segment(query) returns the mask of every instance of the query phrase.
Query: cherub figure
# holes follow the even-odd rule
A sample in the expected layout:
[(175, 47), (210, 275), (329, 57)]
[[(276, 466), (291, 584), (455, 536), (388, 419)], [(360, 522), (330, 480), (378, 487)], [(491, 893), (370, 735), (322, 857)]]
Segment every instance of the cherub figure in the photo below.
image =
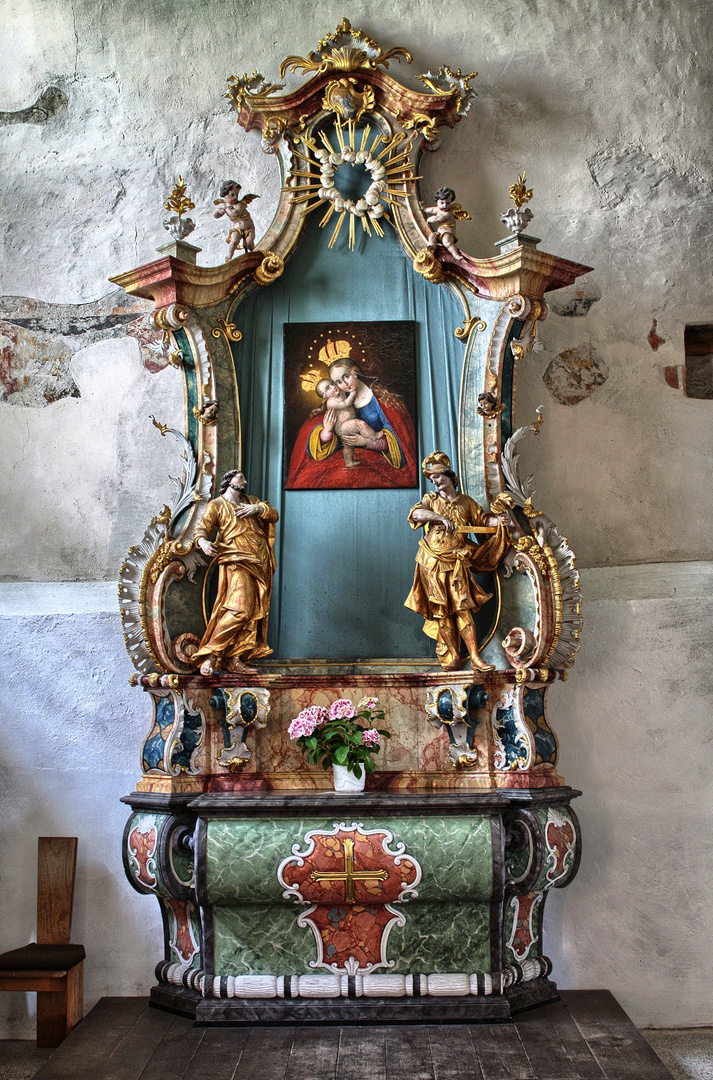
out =
[(478, 397), (477, 413), (481, 416), (487, 418), (492, 418), (497, 416), (502, 412), (503, 408), (502, 404), (498, 406), (497, 399), (495, 395), (491, 392), (480, 393)]
[(213, 399), (207, 399), (200, 410), (196, 405), (193, 409), (194, 414), (201, 424), (208, 426), (214, 426), (218, 421), (219, 404), (217, 400)]
[[(347, 393), (341, 390), (331, 379), (323, 378), (315, 386), (315, 393), (326, 402), (327, 414), (333, 410), (334, 414), (333, 430), (340, 438), (345, 435), (356, 437), (352, 446), (344, 446), (343, 451), (345, 468), (359, 467), (360, 462), (354, 458), (353, 446), (361, 446), (374, 449), (374, 441), (380, 441), (380, 434), (364, 421), (357, 418), (353, 405), (357, 392), (357, 388)], [(332, 419), (327, 415), (324, 420)]]
[(235, 180), (227, 180), (222, 183), (220, 189), (220, 199), (214, 200), (214, 204), (220, 208), (214, 211), (215, 219), (226, 215), (233, 226), (225, 242), (229, 245), (226, 262), (231, 260), (241, 244), (246, 252), (253, 251), (255, 239), (255, 225), (247, 207), (250, 203), (260, 196), (253, 194), (240, 197), (241, 186)]
[(420, 207), (425, 215), (430, 229), (427, 246), (434, 249), (440, 244), (444, 247), (459, 261), (463, 259), (457, 247), (456, 225), (458, 220), (467, 220), (472, 217), (455, 201), (455, 192), (446, 186), (436, 191), (434, 197), (437, 205), (428, 207), (420, 203)]

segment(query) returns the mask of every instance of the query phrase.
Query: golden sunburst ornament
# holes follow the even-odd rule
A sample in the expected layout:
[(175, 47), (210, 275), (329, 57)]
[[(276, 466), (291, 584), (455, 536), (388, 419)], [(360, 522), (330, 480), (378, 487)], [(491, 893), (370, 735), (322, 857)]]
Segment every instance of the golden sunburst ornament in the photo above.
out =
[[(413, 175), (410, 160), (413, 136), (408, 136), (401, 132), (388, 139), (378, 131), (370, 145), (372, 127), (367, 123), (357, 136), (355, 123), (350, 120), (345, 127), (337, 118), (333, 128), (338, 146), (334, 144), (323, 130), (318, 133), (321, 147), (314, 138), (303, 136), (299, 140), (311, 156), (296, 152), (295, 156), (308, 164), (308, 169), (292, 170), (290, 177), (306, 178), (310, 183), (284, 189), (293, 194), (293, 202), (307, 204), (302, 212), (304, 216), (321, 205), (327, 205), (327, 210), (319, 224), (324, 228), (336, 212), (338, 216), (328, 247), (333, 248), (345, 219), (349, 219), (349, 248), (354, 251), (356, 222), (360, 219), (364, 233), (370, 236), (372, 227), (379, 237), (383, 237), (382, 218), (392, 224), (385, 204), (397, 204), (397, 199), (407, 199), (410, 193), (403, 190), (403, 183), (421, 178)], [(363, 165), (370, 179), (368, 187), (356, 201), (342, 196), (335, 184), (335, 173), (345, 165)]]

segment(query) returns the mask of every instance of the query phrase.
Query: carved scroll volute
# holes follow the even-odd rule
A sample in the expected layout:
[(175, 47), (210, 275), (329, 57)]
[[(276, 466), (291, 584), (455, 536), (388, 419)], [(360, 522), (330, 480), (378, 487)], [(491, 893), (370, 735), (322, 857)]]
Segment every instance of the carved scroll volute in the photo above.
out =
[[(493, 401), (492, 408), (477, 409), (482, 421), (482, 439), (486, 501), (490, 502), (507, 489), (500, 463), (503, 444), (515, 428), (515, 395), (518, 364), (525, 360), (527, 354), (537, 347), (537, 325), (548, 314), (544, 301), (519, 295), (510, 299), (501, 309), (491, 338), (482, 390), (477, 390), (478, 394), (491, 394)], [(518, 336), (514, 336), (513, 327), (516, 322), (522, 323)], [(506, 392), (506, 384), (511, 387), (510, 396)]]
[(176, 468), (171, 470), (175, 489), (172, 503), (154, 517), (139, 544), (132, 548), (120, 570), (119, 599), (127, 649), (136, 669), (144, 675), (152, 672), (182, 674), (192, 671), (191, 665), (177, 656), (166, 627), (165, 606), (167, 589), (174, 583), (194, 574), (203, 557), (193, 551), (193, 534), (198, 521), (214, 490), (217, 449), (218, 417), (206, 422), (205, 404), (215, 398), (216, 390), (212, 364), (205, 337), (193, 315), (186, 309), (171, 305), (153, 314), (161, 328), (174, 336), (180, 359), (175, 364), (182, 371), (187, 415), (188, 431), (184, 434), (153, 418), (154, 425), (164, 437), (169, 435), (178, 442), (182, 457), (176, 453)]
[(503, 643), (508, 660), (515, 669), (525, 670), (538, 667), (546, 658), (551, 648), (557, 627), (557, 612), (556, 587), (559, 577), (556, 566), (552, 567), (534, 537), (524, 534), (514, 539), (514, 545), (506, 557), (504, 567), (506, 575), (513, 572), (526, 575), (532, 585), (536, 611), (534, 632), (518, 627), (511, 628)]

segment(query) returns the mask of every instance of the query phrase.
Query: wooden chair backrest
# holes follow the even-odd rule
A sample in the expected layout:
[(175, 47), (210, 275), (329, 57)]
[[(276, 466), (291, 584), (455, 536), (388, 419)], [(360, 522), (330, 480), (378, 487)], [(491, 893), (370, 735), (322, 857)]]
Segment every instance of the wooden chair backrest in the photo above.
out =
[(37, 944), (69, 944), (71, 940), (71, 927), (75, 883), (78, 837), (38, 837), (38, 892), (37, 915)]

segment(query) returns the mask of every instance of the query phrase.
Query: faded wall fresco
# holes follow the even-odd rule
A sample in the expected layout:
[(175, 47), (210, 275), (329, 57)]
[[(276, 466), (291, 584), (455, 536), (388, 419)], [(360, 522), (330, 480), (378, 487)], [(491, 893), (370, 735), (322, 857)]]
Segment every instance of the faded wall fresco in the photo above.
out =
[(0, 402), (16, 405), (42, 407), (68, 397), (80, 397), (80, 392), (70, 373), (72, 355), (90, 344), (128, 335), (138, 341), (142, 363), (152, 374), (164, 369), (169, 363), (163, 343), (163, 334), (152, 327), (146, 314), (153, 308), (149, 302), (128, 296), (122, 290), (113, 292), (92, 304), (60, 305), (19, 297), (0, 297)]

